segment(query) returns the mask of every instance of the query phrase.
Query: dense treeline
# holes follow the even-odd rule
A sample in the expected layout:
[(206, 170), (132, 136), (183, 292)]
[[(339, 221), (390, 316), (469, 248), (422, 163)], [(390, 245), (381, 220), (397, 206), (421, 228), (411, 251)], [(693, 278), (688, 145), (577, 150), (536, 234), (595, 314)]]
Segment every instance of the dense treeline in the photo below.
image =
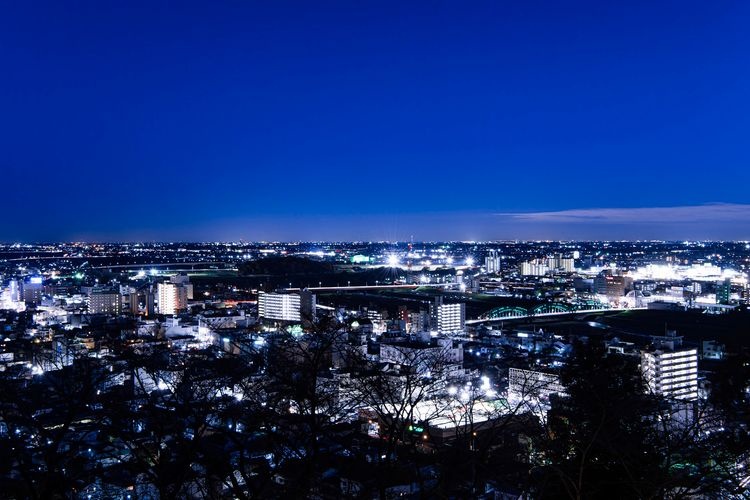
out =
[(334, 267), (331, 263), (292, 256), (285, 257), (271, 257), (255, 260), (249, 260), (241, 263), (238, 267), (239, 275), (287, 275), (310, 274), (325, 274), (334, 272)]

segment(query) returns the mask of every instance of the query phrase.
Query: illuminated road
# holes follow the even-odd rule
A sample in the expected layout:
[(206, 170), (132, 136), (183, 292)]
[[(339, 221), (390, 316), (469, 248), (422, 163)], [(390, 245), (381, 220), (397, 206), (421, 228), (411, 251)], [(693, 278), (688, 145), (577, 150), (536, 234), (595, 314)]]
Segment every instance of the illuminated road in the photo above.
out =
[(91, 269), (131, 269), (142, 270), (170, 266), (211, 266), (213, 265), (230, 266), (230, 263), (219, 261), (208, 262), (204, 261), (205, 262), (182, 262), (160, 263), (138, 264), (126, 264), (102, 266), (92, 266)]
[[(439, 287), (448, 288), (452, 286), (459, 286), (455, 283), (449, 283), (441, 284), (430, 283), (426, 284), (411, 284), (389, 285), (363, 285), (347, 286), (313, 287), (305, 288), (312, 292), (319, 291), (323, 292), (328, 291), (346, 291), (367, 290), (390, 289), (415, 289), (423, 287)], [(297, 288), (284, 288), (283, 291), (288, 292), (299, 292), (303, 289)]]

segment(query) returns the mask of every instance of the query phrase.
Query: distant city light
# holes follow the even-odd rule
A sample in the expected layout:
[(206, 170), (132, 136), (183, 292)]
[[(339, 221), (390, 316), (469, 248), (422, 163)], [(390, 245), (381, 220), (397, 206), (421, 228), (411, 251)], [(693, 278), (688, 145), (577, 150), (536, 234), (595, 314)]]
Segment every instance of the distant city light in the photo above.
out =
[(387, 261), (389, 266), (392, 267), (396, 267), (399, 265), (400, 261), (397, 255), (392, 254), (388, 256), (388, 260)]
[(706, 263), (701, 265), (681, 266), (650, 264), (644, 267), (640, 267), (635, 271), (628, 273), (634, 279), (640, 279), (679, 280), (688, 279), (698, 281), (713, 281), (727, 279), (736, 279), (741, 281), (744, 277), (742, 273), (729, 269), (724, 269), (715, 265)]
[(351, 263), (356, 264), (368, 264), (370, 261), (370, 257), (363, 255), (359, 254), (351, 257)]
[(481, 389), (486, 391), (487, 390), (491, 388), (489, 377), (485, 376), (482, 376), (481, 379), (482, 382)]

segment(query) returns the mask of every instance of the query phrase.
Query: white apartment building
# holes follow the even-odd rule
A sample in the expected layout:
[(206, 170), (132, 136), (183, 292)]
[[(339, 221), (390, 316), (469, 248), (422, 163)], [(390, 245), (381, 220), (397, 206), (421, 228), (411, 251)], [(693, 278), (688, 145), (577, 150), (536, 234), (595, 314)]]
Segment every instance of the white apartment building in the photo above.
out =
[(259, 319), (282, 321), (301, 321), (301, 298), (299, 294), (264, 293), (260, 291), (258, 299), (258, 315)]
[(545, 261), (544, 263), (537, 261), (522, 262), (519, 267), (520, 274), (524, 276), (543, 276), (550, 270)]
[(186, 309), (188, 305), (188, 287), (181, 284), (169, 283), (159, 283), (157, 288), (158, 304), (158, 309), (160, 314), (173, 315)]
[(465, 304), (461, 303), (456, 303), (452, 304), (440, 304), (436, 306), (436, 321), (438, 333), (444, 334), (464, 332), (465, 323)]
[(698, 398), (698, 388), (697, 371), (698, 353), (697, 349), (666, 350), (659, 349), (650, 351), (641, 351), (641, 369), (650, 391), (665, 397), (690, 400)]
[(501, 262), (502, 258), (498, 250), (499, 249), (489, 249), (485, 258), (485, 268), (488, 273), (496, 273), (500, 272), (501, 268)]

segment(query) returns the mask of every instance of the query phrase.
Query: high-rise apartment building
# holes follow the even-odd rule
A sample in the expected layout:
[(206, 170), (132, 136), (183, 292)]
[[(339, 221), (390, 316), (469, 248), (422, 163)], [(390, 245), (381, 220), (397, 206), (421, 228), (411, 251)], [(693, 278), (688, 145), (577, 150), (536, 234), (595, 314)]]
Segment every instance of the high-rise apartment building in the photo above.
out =
[(501, 261), (502, 259), (498, 249), (489, 249), (485, 258), (485, 268), (488, 273), (496, 273), (500, 272), (501, 268)]
[(193, 286), (187, 275), (179, 274), (170, 277), (169, 281), (165, 283), (159, 283), (157, 287), (157, 292), (158, 310), (160, 314), (173, 315), (188, 308), (188, 301), (193, 299)]
[(463, 332), (465, 327), (465, 304), (461, 303), (443, 304), (441, 300), (434, 305), (434, 319), (436, 328), (439, 333), (456, 333)]
[(550, 270), (561, 272), (569, 273), (574, 271), (574, 264), (575, 262), (574, 258), (564, 257), (561, 254), (557, 254), (552, 257), (547, 257), (547, 265)]
[(524, 262), (520, 264), (519, 269), (521, 275), (526, 276), (543, 276), (549, 271), (549, 267), (547, 266), (546, 261), (538, 260), (533, 260), (535, 261)]
[(173, 315), (186, 309), (188, 305), (188, 288), (180, 284), (176, 284), (171, 282), (157, 284), (157, 290), (158, 310), (160, 314)]
[(178, 274), (170, 277), (170, 283), (184, 287), (186, 289), (187, 299), (189, 300), (193, 300), (193, 284), (189, 282), (189, 277), (185, 274)]
[(258, 298), (258, 315), (259, 319), (279, 321), (301, 321), (302, 317), (301, 310), (301, 296), (298, 294), (266, 293), (260, 292)]
[(641, 351), (641, 369), (649, 390), (654, 393), (670, 398), (691, 400), (697, 398), (698, 394), (697, 368), (698, 356), (698, 349), (655, 349)]

